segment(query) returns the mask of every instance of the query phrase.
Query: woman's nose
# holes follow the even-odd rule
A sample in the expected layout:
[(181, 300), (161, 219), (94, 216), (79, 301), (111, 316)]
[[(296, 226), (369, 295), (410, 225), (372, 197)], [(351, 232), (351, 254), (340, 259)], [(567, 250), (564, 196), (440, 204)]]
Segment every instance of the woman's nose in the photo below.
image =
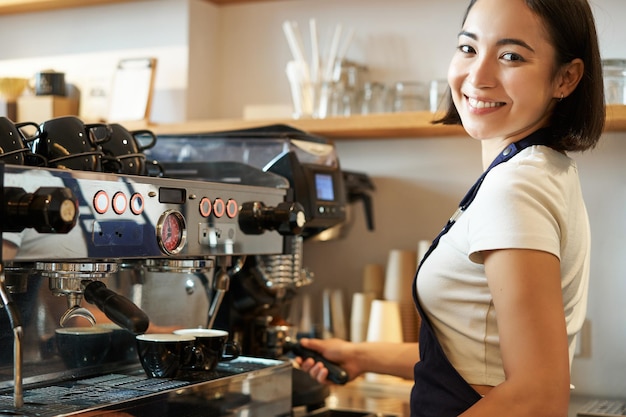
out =
[(476, 88), (487, 88), (495, 86), (497, 79), (497, 70), (496, 66), (492, 61), (485, 57), (477, 57), (472, 63), (468, 69), (467, 80)]

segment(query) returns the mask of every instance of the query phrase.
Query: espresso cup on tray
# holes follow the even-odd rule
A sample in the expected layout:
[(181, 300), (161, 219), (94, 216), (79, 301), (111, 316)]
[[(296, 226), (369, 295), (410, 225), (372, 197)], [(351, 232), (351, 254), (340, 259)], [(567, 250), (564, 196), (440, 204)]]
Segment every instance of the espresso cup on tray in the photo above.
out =
[(156, 333), (154, 334), (144, 334), (136, 336), (137, 348), (137, 352), (142, 366), (147, 375), (152, 378), (175, 378), (179, 372), (194, 366), (202, 360), (202, 353), (195, 346), (195, 337), (190, 335), (180, 335), (168, 333)]
[(102, 363), (108, 352), (111, 343), (112, 329), (93, 327), (68, 327), (55, 329), (55, 337), (58, 352), (62, 359), (68, 369), (92, 366)]
[(215, 329), (192, 328), (182, 329), (174, 331), (174, 334), (184, 336), (193, 336), (195, 339), (195, 346), (202, 351), (202, 360), (190, 367), (194, 370), (210, 371), (215, 369), (219, 362), (233, 360), (240, 356), (241, 352), (240, 345), (235, 341), (228, 341), (229, 335), (227, 331)]

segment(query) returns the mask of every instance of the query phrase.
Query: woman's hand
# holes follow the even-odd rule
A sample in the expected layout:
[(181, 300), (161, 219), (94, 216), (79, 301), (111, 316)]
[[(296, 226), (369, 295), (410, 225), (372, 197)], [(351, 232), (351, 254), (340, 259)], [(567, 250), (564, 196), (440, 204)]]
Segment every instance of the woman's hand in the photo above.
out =
[[(352, 380), (363, 372), (356, 352), (356, 347), (354, 343), (339, 339), (307, 339), (305, 338), (300, 340), (300, 344), (305, 348), (313, 350), (319, 353), (327, 359), (335, 363), (342, 368), (348, 373), (349, 380)], [(297, 356), (296, 361), (302, 370), (308, 373), (314, 379), (321, 383), (331, 383), (327, 380), (328, 374), (328, 369), (320, 362), (315, 362), (312, 358), (304, 359)]]

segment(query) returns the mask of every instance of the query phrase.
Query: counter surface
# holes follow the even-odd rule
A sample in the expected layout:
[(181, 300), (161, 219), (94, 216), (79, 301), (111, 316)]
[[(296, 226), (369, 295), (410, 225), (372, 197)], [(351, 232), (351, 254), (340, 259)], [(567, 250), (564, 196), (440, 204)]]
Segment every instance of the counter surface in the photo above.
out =
[[(400, 417), (410, 417), (409, 402), (410, 392), (413, 382), (397, 378), (381, 376), (376, 380), (369, 380), (365, 378), (359, 378), (343, 386), (331, 386), (331, 393), (326, 402), (327, 406), (332, 409), (364, 410), (369, 411), (394, 414)], [(569, 408), (568, 417), (576, 417), (578, 412), (589, 400), (597, 398), (579, 395), (572, 395)]]

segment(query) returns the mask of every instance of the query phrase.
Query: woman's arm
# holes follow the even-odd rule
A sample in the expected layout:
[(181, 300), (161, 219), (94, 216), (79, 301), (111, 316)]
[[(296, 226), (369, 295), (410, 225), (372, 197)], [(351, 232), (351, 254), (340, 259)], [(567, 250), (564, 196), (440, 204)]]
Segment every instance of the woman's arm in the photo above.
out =
[[(419, 358), (418, 343), (397, 343), (371, 342), (353, 343), (338, 339), (302, 339), (301, 344), (305, 347), (317, 351), (329, 360), (338, 363), (348, 374), (350, 380), (366, 372), (371, 372), (397, 376), (407, 379), (413, 379), (413, 367)], [(312, 377), (320, 382), (325, 382), (329, 372), (320, 362), (316, 363), (311, 359), (299, 361), (303, 370), (309, 373)]]
[(497, 316), (501, 349), (506, 381), (491, 390), (484, 398), (462, 415), (462, 417), (488, 416), (567, 417), (568, 411), (570, 381), (568, 343), (561, 287), (560, 260), (553, 255), (543, 251), (513, 249), (509, 250), (497, 250), (484, 253), (484, 265)]

